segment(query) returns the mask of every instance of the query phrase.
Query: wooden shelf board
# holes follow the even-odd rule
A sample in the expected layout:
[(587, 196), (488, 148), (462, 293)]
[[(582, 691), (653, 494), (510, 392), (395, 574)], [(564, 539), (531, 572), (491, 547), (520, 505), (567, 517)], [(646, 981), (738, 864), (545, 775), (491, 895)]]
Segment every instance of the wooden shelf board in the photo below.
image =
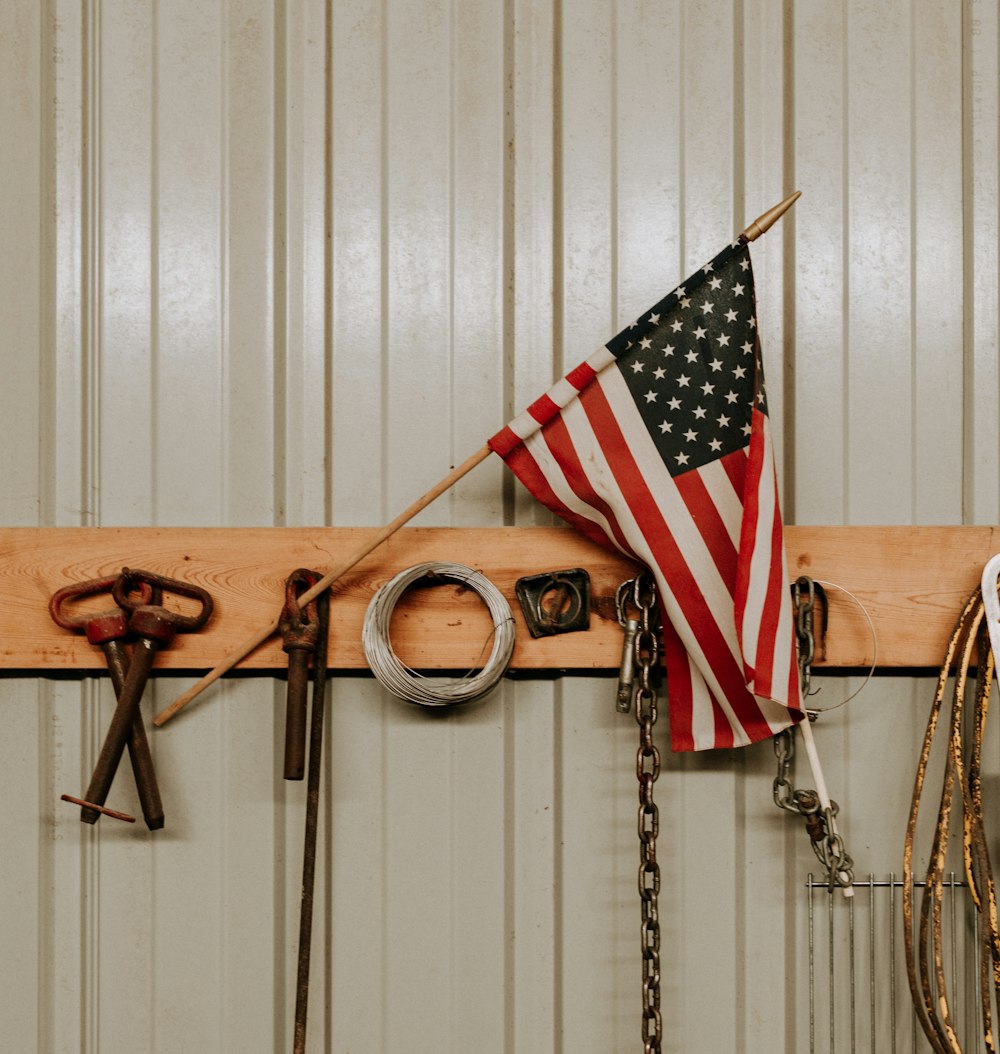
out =
[[(324, 571), (354, 552), (376, 530), (359, 528), (12, 528), (0, 529), (0, 670), (87, 670), (103, 668), (103, 656), (82, 637), (52, 624), (47, 611), (48, 597), (63, 585), (134, 566), (194, 582), (209, 590), (216, 603), (214, 618), (200, 634), (183, 635), (157, 659), (161, 669), (205, 670), (279, 614), (285, 576), (300, 565)], [(376, 589), (400, 570), (427, 560), (464, 563), (485, 573), (509, 599), (519, 629), (512, 668), (541, 670), (618, 668), (622, 635), (614, 614), (614, 595), (619, 583), (636, 572), (633, 564), (592, 544), (569, 528), (404, 528), (344, 577), (332, 596), (331, 667), (346, 670), (367, 668), (360, 641), (364, 612)], [(978, 581), (983, 565), (1000, 548), (1000, 528), (986, 527), (789, 527), (785, 528), (790, 577), (805, 574), (851, 591), (867, 609), (877, 629), (879, 667), (937, 667), (960, 607)], [(400, 658), (418, 669), (469, 669), (483, 653), (492, 624), (477, 596), (446, 585), (412, 593), (398, 606), (392, 629), (393, 646)], [(587, 631), (537, 639), (529, 636), (513, 592), (516, 579), (526, 574), (585, 567), (592, 579), (591, 627)], [(830, 586), (830, 628), (817, 667), (865, 668), (872, 663), (871, 637), (865, 616), (844, 592)], [(278, 640), (272, 640), (245, 660), (240, 669), (276, 670), (287, 664)]]

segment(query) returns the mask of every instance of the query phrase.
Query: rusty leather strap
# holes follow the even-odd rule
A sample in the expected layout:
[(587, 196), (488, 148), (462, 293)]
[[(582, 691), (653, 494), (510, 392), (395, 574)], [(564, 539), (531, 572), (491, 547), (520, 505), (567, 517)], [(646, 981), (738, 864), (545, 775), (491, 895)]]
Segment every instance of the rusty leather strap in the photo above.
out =
[[(945, 870), (954, 800), (957, 792), (962, 812), (963, 859), (969, 891), (981, 918), (980, 985), (985, 1050), (994, 1051), (990, 991), (999, 982), (996, 970), (998, 939), (996, 896), (984, 830), (980, 773), (982, 742), (995, 664), (985, 626), (981, 592), (977, 589), (969, 598), (955, 626), (937, 682), (917, 768), (904, 847), (903, 920), (907, 976), (916, 1014), (923, 1030), (936, 1054), (962, 1054), (948, 999), (942, 940), (942, 907)], [(912, 883), (915, 838), (930, 756), (953, 666), (954, 682), (941, 791), (917, 925), (914, 920), (914, 887)], [(973, 649), (980, 655), (966, 771), (965, 700)]]

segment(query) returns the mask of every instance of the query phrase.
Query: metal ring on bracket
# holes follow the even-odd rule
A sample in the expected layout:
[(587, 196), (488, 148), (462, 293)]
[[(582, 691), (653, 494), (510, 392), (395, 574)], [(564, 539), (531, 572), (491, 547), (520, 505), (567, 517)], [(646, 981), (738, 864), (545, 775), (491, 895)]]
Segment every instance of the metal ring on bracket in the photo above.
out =
[[(515, 643), (515, 623), (510, 607), (502, 593), (481, 573), (460, 564), (425, 562), (402, 571), (378, 590), (367, 608), (362, 633), (362, 643), (369, 666), (380, 683), (399, 698), (425, 706), (447, 706), (477, 700), (494, 688), (508, 668)], [(493, 644), (490, 656), (478, 673), (471, 671), (461, 678), (425, 677), (404, 664), (395, 654), (389, 640), (389, 624), (396, 605), (408, 588), (419, 580), (429, 578), (458, 582), (474, 591), (486, 605), (493, 620)]]

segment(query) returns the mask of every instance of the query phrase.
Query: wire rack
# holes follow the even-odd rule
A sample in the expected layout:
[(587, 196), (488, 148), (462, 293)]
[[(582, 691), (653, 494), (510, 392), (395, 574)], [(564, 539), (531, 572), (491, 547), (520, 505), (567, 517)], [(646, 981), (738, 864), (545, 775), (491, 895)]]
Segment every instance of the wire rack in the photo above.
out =
[[(902, 915), (903, 880), (892, 874), (885, 878), (855, 881), (855, 897), (845, 898), (840, 890), (829, 891), (826, 881), (809, 876), (806, 883), (808, 934), (809, 1054), (913, 1054), (933, 1051), (917, 1020), (910, 995), (905, 966)], [(964, 882), (951, 873), (944, 886), (942, 944), (948, 988), (947, 994), (963, 1054), (978, 1054), (987, 1050), (982, 1035), (978, 974), (979, 919)], [(916, 889), (925, 883), (910, 880)]]

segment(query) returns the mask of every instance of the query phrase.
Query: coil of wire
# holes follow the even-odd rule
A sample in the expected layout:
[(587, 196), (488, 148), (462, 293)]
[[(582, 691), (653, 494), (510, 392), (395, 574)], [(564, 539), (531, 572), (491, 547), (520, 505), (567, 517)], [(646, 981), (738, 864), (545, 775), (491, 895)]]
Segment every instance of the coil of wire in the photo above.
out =
[[(423, 706), (440, 707), (475, 701), (486, 695), (495, 687), (509, 666), (515, 642), (515, 625), (510, 606), (498, 588), (481, 573), (461, 564), (441, 562), (425, 562), (406, 569), (379, 588), (370, 603), (365, 616), (362, 633), (362, 643), (368, 664), (377, 680), (397, 697)], [(457, 582), (474, 591), (486, 605), (493, 622), (491, 652), (483, 666), (457, 678), (423, 675), (403, 663), (394, 652), (389, 637), (390, 620), (400, 599), (411, 586), (424, 579)]]

